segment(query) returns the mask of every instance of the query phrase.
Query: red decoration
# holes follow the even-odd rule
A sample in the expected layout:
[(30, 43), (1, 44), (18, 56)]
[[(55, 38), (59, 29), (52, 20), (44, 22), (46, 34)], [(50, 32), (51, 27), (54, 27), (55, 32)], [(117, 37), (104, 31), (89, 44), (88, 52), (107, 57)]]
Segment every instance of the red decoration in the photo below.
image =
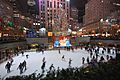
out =
[(0, 30), (2, 30), (2, 26), (0, 26)]

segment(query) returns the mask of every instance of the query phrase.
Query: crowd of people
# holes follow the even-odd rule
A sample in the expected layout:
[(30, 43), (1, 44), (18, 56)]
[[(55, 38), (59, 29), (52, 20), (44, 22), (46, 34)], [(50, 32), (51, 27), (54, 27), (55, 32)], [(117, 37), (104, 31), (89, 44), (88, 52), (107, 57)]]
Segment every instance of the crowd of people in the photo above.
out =
[(109, 59), (109, 61), (107, 62), (98, 62), (96, 67), (96, 65), (90, 65), (84, 68), (76, 68), (78, 67), (74, 68), (61, 69), (60, 70), (58, 66), (58, 69), (55, 69), (53, 65), (53, 63), (50, 67), (49, 72), (48, 70), (47, 74), (43, 74), (43, 73), (37, 75), (34, 73), (30, 75), (18, 76), (13, 76), (5, 79), (8, 80), (119, 80), (120, 71), (119, 66), (120, 68), (120, 62), (114, 59)]
[[(14, 60), (12, 59), (14, 58), (10, 57), (9, 60), (5, 66), (5, 68), (7, 71), (7, 73), (10, 73), (11, 71), (11, 66), (14, 64), (12, 64)], [(18, 70), (19, 69), (20, 70), (20, 74), (22, 74), (24, 69), (25, 72), (27, 70), (26, 65), (27, 64), (25, 60), (21, 63), (20, 63), (17, 69)], [(24, 51), (21, 51), (22, 56), (24, 56)], [(28, 58), (28, 54), (27, 53), (26, 58)]]
[[(72, 60), (73, 59), (69, 58), (68, 63), (68, 68), (66, 69), (61, 69), (60, 71), (60, 68), (55, 69), (54, 64), (50, 64), (52, 65), (50, 66), (48, 71), (46, 75), (45, 73), (46, 61), (44, 56), (42, 60), (41, 70), (42, 68), (42, 73), (37, 75), (37, 76), (36, 78), (35, 73), (31, 75), (25, 76), (16, 76), (22, 78), (20, 79), (16, 79), (19, 80), (30, 80), (26, 78), (30, 78), (31, 76), (37, 79), (30, 79), (33, 80), (40, 80), (38, 79), (43, 80), (82, 80), (80, 79), (85, 80), (97, 80), (93, 78), (94, 79), (89, 79), (89, 75), (88, 77), (90, 70), (88, 69), (92, 69), (92, 70), (97, 69), (97, 70), (102, 66), (100, 65), (105, 65), (105, 67), (107, 62), (113, 63), (114, 59), (112, 56), (106, 55), (106, 59), (102, 56), (100, 56), (101, 54), (104, 55), (105, 53), (106, 52), (110, 54), (114, 54), (117, 53), (117, 49), (114, 47), (111, 48), (107, 47), (91, 46), (83, 46), (85, 47), (81, 47), (81, 49), (84, 49), (91, 55), (87, 57), (88, 58), (82, 57), (82, 63), (83, 65), (87, 64), (87, 66), (83, 68), (74, 68), (71, 66)], [(25, 60), (23, 61), (25, 62), (20, 63), (17, 69), (21, 70), (20, 71), (20, 75), (21, 74), (26, 70), (27, 70), (26, 65), (27, 64)], [(7, 69), (7, 73), (11, 72), (10, 71), (10, 68), (12, 64), (13, 60), (12, 58), (10, 61), (10, 62), (7, 63), (5, 67)], [(11, 78), (11, 77), (5, 79), (8, 80), (17, 80), (13, 78), (17, 78), (15, 76)], [(72, 48), (67, 49), (69, 52), (71, 49), (73, 53), (74, 51), (74, 47), (70, 47)], [(65, 56), (64, 54), (61, 58), (62, 61), (65, 61)], [(44, 53), (43, 49), (37, 50), (42, 52), (42, 54)], [(59, 50), (58, 48), (58, 53), (61, 54), (60, 48)], [(24, 53), (22, 50), (21, 54), (24, 55)], [(27, 59), (29, 55), (26, 55), (26, 57)], [(95, 68), (93, 69), (93, 66)], [(84, 62), (86, 61), (87, 63)], [(101, 79), (96, 79), (99, 80)], [(99, 60), (98, 58), (99, 57)], [(25, 78), (27, 79), (24, 79)]]

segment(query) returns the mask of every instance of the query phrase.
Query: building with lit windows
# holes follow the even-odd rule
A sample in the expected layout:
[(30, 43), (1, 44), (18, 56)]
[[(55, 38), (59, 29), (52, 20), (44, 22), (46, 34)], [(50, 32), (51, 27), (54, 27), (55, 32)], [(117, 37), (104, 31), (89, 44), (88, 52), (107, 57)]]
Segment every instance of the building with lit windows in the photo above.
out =
[(69, 28), (73, 30), (78, 30), (79, 25), (78, 20), (78, 9), (75, 7), (71, 7), (71, 13), (70, 24)]
[(70, 16), (70, 0), (39, 0), (39, 13), (41, 25), (40, 27), (42, 28), (43, 27), (47, 29), (49, 31), (57, 32), (67, 30), (69, 20)]
[[(120, 7), (118, 8), (119, 7), (114, 4), (116, 4), (120, 1), (117, 0), (89, 0), (87, 4), (86, 2), (85, 9), (84, 24), (84, 26), (87, 31), (84, 32), (92, 33), (90, 32), (94, 33), (99, 31), (104, 32), (104, 30), (108, 30), (108, 27), (112, 26), (108, 24), (111, 22), (110, 21), (110, 17), (111, 13), (112, 13), (119, 10), (120, 8)], [(105, 27), (103, 29), (100, 27)]]

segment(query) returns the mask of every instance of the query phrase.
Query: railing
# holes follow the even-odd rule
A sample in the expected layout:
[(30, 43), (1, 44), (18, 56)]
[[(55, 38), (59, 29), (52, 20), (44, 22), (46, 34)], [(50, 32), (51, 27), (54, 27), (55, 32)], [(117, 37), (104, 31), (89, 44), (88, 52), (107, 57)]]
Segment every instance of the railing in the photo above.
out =
[(0, 44), (10, 43), (17, 42), (22, 42), (27, 40), (24, 38), (15, 39), (11, 39), (7, 38), (9, 39), (0, 39)]
[(90, 37), (91, 40), (120, 40), (120, 37)]

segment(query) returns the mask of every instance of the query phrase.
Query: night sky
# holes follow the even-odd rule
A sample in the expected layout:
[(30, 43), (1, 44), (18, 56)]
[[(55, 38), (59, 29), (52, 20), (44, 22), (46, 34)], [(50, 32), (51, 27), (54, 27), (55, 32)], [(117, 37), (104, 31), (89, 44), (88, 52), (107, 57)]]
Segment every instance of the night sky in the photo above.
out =
[(85, 4), (87, 1), (88, 0), (71, 0), (71, 5), (77, 7), (79, 9), (83, 9)]
[[(77, 8), (78, 8), (79, 12), (78, 14), (79, 18), (78, 17), (79, 22), (82, 22), (82, 16), (84, 15), (85, 3), (88, 1), (86, 0), (70, 0), (71, 4), (71, 6), (73, 6)], [(25, 4), (28, 3), (26, 1), (28, 0), (17, 0), (16, 2), (18, 9), (22, 11), (24, 13), (29, 13), (27, 12), (29, 7)], [(34, 7), (36, 8), (32, 10), (34, 10), (38, 8)], [(35, 11), (38, 12), (38, 11), (39, 10)], [(37, 1), (39, 0), (35, 0)], [(18, 4), (19, 4), (19, 5), (18, 6)]]

